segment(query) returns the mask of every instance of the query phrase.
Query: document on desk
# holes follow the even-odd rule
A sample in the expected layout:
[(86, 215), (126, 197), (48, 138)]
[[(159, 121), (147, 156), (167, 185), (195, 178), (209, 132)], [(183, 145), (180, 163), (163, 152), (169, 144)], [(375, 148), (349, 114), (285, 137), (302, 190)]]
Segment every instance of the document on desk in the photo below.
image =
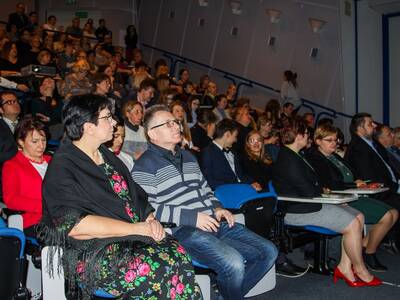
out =
[(285, 201), (295, 202), (310, 203), (316, 203), (337, 204), (342, 204), (357, 200), (358, 200), (358, 196), (355, 194), (324, 194), (319, 197), (310, 198), (290, 197), (282, 196), (278, 196), (278, 200)]
[(364, 195), (371, 194), (375, 194), (387, 191), (390, 188), (386, 187), (381, 187), (383, 188), (354, 188), (343, 190), (333, 190), (332, 193), (341, 194), (354, 194), (361, 195), (366, 194)]

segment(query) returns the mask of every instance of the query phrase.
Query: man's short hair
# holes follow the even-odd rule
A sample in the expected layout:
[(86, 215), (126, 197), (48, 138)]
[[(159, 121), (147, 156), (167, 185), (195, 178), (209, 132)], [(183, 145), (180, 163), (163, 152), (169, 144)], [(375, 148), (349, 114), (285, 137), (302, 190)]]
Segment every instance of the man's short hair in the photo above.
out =
[(15, 92), (13, 91), (8, 90), (0, 92), (0, 99), (1, 101), (0, 106), (2, 106), (3, 97), (6, 95), (12, 95), (16, 97), (17, 99), (17, 96)]
[(148, 130), (150, 130), (149, 126), (152, 121), (154, 118), (155, 114), (161, 111), (171, 112), (167, 106), (163, 105), (154, 105), (147, 109), (144, 115), (143, 126), (147, 135)]
[(234, 131), (238, 131), (238, 126), (236, 122), (230, 119), (224, 119), (217, 123), (215, 133), (215, 138), (221, 138), (227, 132), (233, 133)]
[(390, 130), (392, 129), (388, 126), (383, 124), (379, 124), (376, 128), (374, 132), (374, 137), (377, 141), (380, 138), (383, 133), (384, 129), (387, 128)]
[(358, 113), (354, 115), (351, 121), (349, 129), (351, 135), (355, 135), (357, 132), (358, 127), (363, 126), (365, 122), (365, 118), (370, 117), (371, 119), (371, 115), (369, 113), (361, 112), (363, 113)]
[(155, 83), (153, 79), (147, 78), (145, 79), (141, 82), (138, 90), (139, 92), (143, 90), (147, 90), (147, 89), (151, 88), (155, 89)]
[(197, 113), (197, 122), (203, 125), (207, 125), (218, 122), (217, 121), (217, 117), (216, 116), (211, 109), (203, 108), (204, 109), (199, 109)]

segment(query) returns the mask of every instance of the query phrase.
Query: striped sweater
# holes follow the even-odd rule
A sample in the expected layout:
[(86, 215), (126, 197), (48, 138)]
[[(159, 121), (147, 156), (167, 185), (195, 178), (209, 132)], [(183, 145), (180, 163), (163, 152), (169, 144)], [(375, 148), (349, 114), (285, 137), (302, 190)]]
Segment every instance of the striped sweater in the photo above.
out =
[(196, 226), (198, 212), (202, 212), (212, 216), (213, 208), (221, 206), (219, 202), (214, 195), (203, 175), (195, 158), (189, 151), (182, 150), (182, 171), (177, 168), (167, 159), (159, 148), (150, 143), (146, 151), (135, 164), (132, 171), (132, 176), (135, 182), (139, 184), (148, 194), (149, 201), (155, 209), (157, 219), (164, 222), (172, 222), (177, 224), (177, 226)]

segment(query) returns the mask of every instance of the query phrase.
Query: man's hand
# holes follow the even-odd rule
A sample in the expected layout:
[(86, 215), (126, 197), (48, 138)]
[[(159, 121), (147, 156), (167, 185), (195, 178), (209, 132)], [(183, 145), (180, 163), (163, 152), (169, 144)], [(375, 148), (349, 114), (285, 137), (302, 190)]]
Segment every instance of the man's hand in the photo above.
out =
[(251, 185), (257, 192), (262, 190), (262, 189), (261, 185), (257, 182), (252, 183)]
[(17, 84), (16, 88), (21, 91), (23, 92), (27, 92), (29, 91), (29, 87), (24, 84)]
[(215, 209), (215, 215), (218, 221), (220, 222), (223, 219), (221, 218), (225, 218), (230, 228), (231, 227), (233, 226), (235, 222), (235, 218), (233, 214), (229, 211), (225, 209), (220, 208), (216, 208), (218, 209)]
[(217, 220), (210, 216), (204, 213), (199, 212), (197, 215), (197, 220), (196, 227), (202, 230), (210, 232), (217, 232), (218, 229), (220, 225), (219, 224)]

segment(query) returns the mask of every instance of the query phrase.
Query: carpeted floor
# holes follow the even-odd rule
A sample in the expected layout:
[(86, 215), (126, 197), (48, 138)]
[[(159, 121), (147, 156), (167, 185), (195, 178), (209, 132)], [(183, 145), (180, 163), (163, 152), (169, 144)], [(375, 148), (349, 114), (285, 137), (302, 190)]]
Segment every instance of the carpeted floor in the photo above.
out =
[[(335, 285), (331, 277), (308, 273), (299, 278), (288, 278), (277, 276), (277, 283), (275, 289), (267, 293), (251, 298), (251, 300), (274, 299), (294, 300), (311, 299), (347, 299), (352, 300), (361, 299), (365, 300), (370, 299), (400, 299), (400, 254), (392, 255), (379, 249), (378, 256), (382, 263), (390, 269), (385, 273), (373, 273), (386, 282), (397, 284), (399, 286), (392, 286), (385, 284), (378, 287), (367, 287), (353, 288), (349, 287), (341, 280)], [(289, 255), (293, 261), (299, 265), (304, 265), (303, 257), (299, 250)], [(332, 243), (330, 257), (338, 257), (338, 240)]]

